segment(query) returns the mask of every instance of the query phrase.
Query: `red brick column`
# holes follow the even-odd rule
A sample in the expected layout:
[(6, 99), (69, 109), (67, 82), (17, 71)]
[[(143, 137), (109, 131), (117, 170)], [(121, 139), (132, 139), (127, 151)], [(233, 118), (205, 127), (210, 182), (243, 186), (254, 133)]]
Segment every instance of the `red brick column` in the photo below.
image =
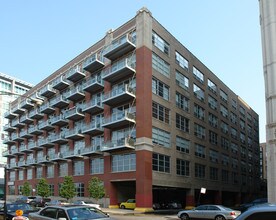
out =
[(186, 205), (185, 209), (190, 209), (194, 207), (195, 205), (195, 198), (194, 193), (195, 193), (193, 188), (191, 189), (189, 189), (186, 193)]

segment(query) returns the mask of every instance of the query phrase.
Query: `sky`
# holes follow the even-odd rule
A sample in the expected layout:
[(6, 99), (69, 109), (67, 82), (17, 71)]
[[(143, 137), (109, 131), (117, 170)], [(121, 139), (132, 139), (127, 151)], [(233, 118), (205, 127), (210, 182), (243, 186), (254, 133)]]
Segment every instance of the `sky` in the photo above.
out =
[(154, 18), (158, 21), (231, 89), (247, 103), (259, 114), (260, 136), (260, 142), (265, 142), (265, 127), (266, 123), (265, 100), (261, 37), (259, 15), (259, 0), (172, 0), (168, 1), (162, 0), (107, 0), (103, 1), (89, 0), (49, 0), (45, 1), (31, 0), (10, 0), (8, 1), (0, 1), (0, 72), (17, 78), (35, 85), (105, 36), (108, 30), (117, 28), (135, 16), (137, 11), (143, 7), (147, 7), (151, 11)]

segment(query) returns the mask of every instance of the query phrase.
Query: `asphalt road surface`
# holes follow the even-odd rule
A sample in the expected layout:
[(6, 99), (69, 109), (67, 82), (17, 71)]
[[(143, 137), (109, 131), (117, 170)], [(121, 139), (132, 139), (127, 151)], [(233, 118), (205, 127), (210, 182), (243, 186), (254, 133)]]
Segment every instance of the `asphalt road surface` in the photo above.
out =
[(110, 214), (110, 217), (115, 220), (179, 220), (176, 215), (161, 215), (149, 214), (145, 214), (127, 215), (118, 215)]

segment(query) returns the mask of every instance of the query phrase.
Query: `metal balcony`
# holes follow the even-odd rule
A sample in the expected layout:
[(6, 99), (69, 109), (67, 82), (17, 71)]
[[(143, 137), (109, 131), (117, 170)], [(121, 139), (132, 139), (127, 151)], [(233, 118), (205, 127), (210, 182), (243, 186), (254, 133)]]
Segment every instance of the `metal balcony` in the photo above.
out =
[(16, 118), (11, 121), (11, 126), (14, 127), (21, 128), (25, 126), (25, 124), (21, 123), (20, 124), (19, 118)]
[(134, 144), (136, 140), (127, 138), (122, 138), (122, 139), (110, 141), (104, 142), (104, 143), (101, 149), (104, 152), (110, 152), (118, 150), (134, 150), (135, 148)]
[(63, 153), (63, 157), (67, 159), (82, 158), (84, 157), (81, 155), (81, 150), (79, 149), (76, 150), (70, 150)]
[(40, 90), (39, 95), (41, 96), (45, 96), (43, 97), (49, 98), (56, 94), (56, 90), (54, 89), (53, 88), (51, 84), (48, 83)]
[(6, 149), (8, 150), (4, 150), (2, 153), (2, 156), (5, 157), (12, 157), (16, 156), (12, 154), (10, 150)]
[(52, 107), (50, 102), (44, 102), (40, 107), (40, 111), (41, 113), (50, 114), (54, 112), (55, 110), (56, 109)]
[(34, 120), (30, 118), (28, 113), (25, 113), (25, 114), (21, 116), (19, 121), (22, 123), (29, 124), (33, 123), (34, 121)]
[(50, 120), (46, 120), (48, 121), (40, 121), (38, 125), (38, 129), (40, 130), (44, 130), (49, 131), (53, 130), (55, 127), (52, 125)]
[(30, 99), (32, 98), (26, 98), (26, 99), (21, 101), (19, 105), (20, 107), (21, 108), (29, 110), (30, 109), (34, 107), (34, 104), (32, 100)]
[(82, 127), (82, 133), (87, 134), (89, 134), (93, 136), (100, 134), (101, 134), (105, 131), (104, 130), (100, 122), (93, 121), (88, 124), (84, 124)]
[(51, 155), (46, 155), (42, 157), (38, 157), (37, 159), (37, 163), (42, 164), (54, 163), (54, 161), (52, 161), (52, 158), (55, 156)]
[(83, 104), (83, 108), (82, 111), (86, 113), (90, 113), (92, 115), (103, 111), (104, 109), (101, 99), (92, 98), (88, 103)]
[(16, 133), (12, 133), (11, 135), (11, 139), (14, 141), (24, 141), (24, 138), (20, 137), (20, 135)]
[(50, 123), (54, 126), (56, 125), (61, 127), (68, 124), (69, 120), (64, 118), (66, 117), (62, 114), (59, 115), (55, 116), (51, 118), (51, 122), (53, 123)]
[(60, 94), (62, 95), (57, 95), (55, 98), (51, 99), (51, 105), (52, 107), (63, 108), (69, 105), (69, 100), (66, 100), (68, 99), (64, 96), (66, 95)]
[(28, 144), (28, 149), (31, 150), (35, 150), (42, 149), (42, 147), (38, 145), (38, 143), (34, 141), (29, 141)]
[(11, 107), (11, 112), (14, 114), (18, 114), (19, 115), (24, 113), (25, 111), (25, 109), (21, 108), (19, 104), (16, 105)]
[(44, 117), (44, 114), (41, 113), (39, 108), (35, 108), (29, 111), (29, 117), (32, 119), (40, 119)]
[(10, 138), (12, 137), (6, 137), (3, 141), (3, 143), (8, 145), (15, 144), (15, 141)]
[(81, 155), (84, 156), (100, 155), (104, 154), (103, 153), (102, 151), (101, 153), (101, 146), (99, 145), (96, 146), (92, 145), (94, 146), (89, 146), (81, 149), (80, 152)]
[(11, 148), (11, 153), (14, 155), (20, 155), (21, 154), (18, 148), (17, 147), (12, 149)]
[(30, 134), (28, 129), (26, 129), (21, 131), (20, 131), (19, 135), (20, 137), (30, 139), (28, 138), (33, 138), (33, 136), (34, 135)]
[(9, 124), (4, 125), (3, 130), (7, 132), (12, 132), (16, 130), (16, 128), (11, 126), (10, 122)]
[(38, 125), (30, 125), (29, 129), (28, 130), (30, 134), (37, 135), (43, 134), (43, 130), (40, 130), (38, 127)]
[(51, 147), (55, 145), (52, 143), (50, 138), (41, 138), (39, 139), (38, 139), (37, 143), (39, 147)]
[(132, 125), (136, 123), (135, 118), (135, 114), (127, 111), (120, 111), (122, 112), (117, 112), (111, 115), (111, 117), (107, 118), (105, 118), (104, 117), (102, 126), (106, 128), (113, 129), (117, 127), (125, 126), (128, 125)]
[(64, 77), (63, 75), (58, 77), (52, 81), (52, 86), (53, 88), (58, 90), (61, 91), (68, 87), (70, 84), (71, 83), (67, 81), (65, 77), (65, 75)]
[(96, 54), (93, 54), (84, 60), (83, 65), (83, 69), (90, 72), (91, 73), (92, 73), (104, 67), (103, 59), (101, 58), (99, 54), (95, 53)]
[(104, 88), (104, 83), (102, 79), (97, 75), (93, 76), (92, 76), (84, 83), (83, 88), (83, 90), (88, 92), (93, 93), (99, 90), (103, 90)]
[(82, 128), (75, 127), (75, 128), (67, 130), (67, 132), (65, 132), (65, 138), (73, 140), (78, 140), (84, 138), (84, 135), (82, 133)]
[(71, 81), (74, 82), (76, 82), (84, 78), (85, 76), (86, 75), (82, 72), (81, 71), (79, 66), (76, 66), (72, 68), (66, 73), (66, 78)]
[(26, 161), (26, 165), (29, 166), (37, 165), (37, 159), (35, 158), (31, 158), (33, 159), (27, 159)]
[(68, 139), (65, 138), (65, 132), (61, 132), (61, 133), (51, 135), (50, 138), (52, 143), (55, 144), (55, 143), (60, 144), (64, 144), (68, 142)]
[(104, 50), (103, 56), (113, 61), (114, 60), (135, 49), (136, 47), (135, 43), (135, 38), (132, 38), (131, 35), (127, 34), (117, 39), (113, 40), (111, 44), (112, 45), (109, 45), (105, 51)]
[(127, 78), (132, 77), (135, 73), (136, 72), (135, 67), (135, 62), (131, 61), (133, 60), (128, 58), (123, 58), (125, 59), (120, 60), (115, 63), (109, 68), (104, 69), (102, 77), (102, 79), (111, 83), (113, 83), (123, 78)]
[(70, 109), (65, 112), (65, 114), (64, 114), (66, 119), (75, 120), (73, 121), (79, 120), (83, 118), (84, 118), (84, 113), (82, 112), (82, 108), (78, 107), (73, 107), (75, 108)]
[(4, 113), (4, 118), (11, 119), (16, 118), (18, 115), (12, 112), (10, 108), (9, 110)]
[(120, 103), (127, 102), (132, 100), (136, 97), (135, 92), (136, 91), (132, 88), (128, 86), (130, 85), (125, 85), (125, 86), (120, 88), (114, 89), (108, 93), (107, 93), (104, 95), (103, 104), (106, 104), (110, 106), (117, 105)]
[(28, 165), (25, 160), (21, 161), (18, 161), (18, 167), (27, 167)]
[(59, 152), (57, 154), (53, 155), (52, 160), (52, 161), (56, 162), (61, 161), (67, 161), (67, 159), (63, 157), (63, 153)]
[(80, 86), (78, 86), (70, 88), (70, 90), (65, 94), (67, 95), (66, 98), (70, 100), (75, 102), (78, 101), (79, 101), (85, 98), (85, 94)]
[(19, 147), (19, 151), (23, 152), (23, 153), (27, 152), (25, 153), (29, 153), (33, 151), (34, 150), (32, 150), (27, 147), (29, 146), (25, 144), (21, 144)]
[(13, 162), (9, 164), (7, 164), (7, 169), (14, 169), (18, 167), (17, 164), (17, 162)]

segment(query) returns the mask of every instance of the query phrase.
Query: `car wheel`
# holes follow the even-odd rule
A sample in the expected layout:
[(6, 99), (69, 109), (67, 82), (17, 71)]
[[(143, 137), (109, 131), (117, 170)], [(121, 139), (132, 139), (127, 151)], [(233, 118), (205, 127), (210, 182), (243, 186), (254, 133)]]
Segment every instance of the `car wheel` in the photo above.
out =
[(223, 216), (219, 215), (220, 216), (216, 216), (215, 219), (216, 220), (226, 220)]
[(184, 214), (186, 213), (183, 214), (180, 216), (181, 220), (189, 220), (189, 218), (188, 214)]
[(123, 205), (122, 204), (120, 208), (122, 209), (125, 209), (125, 206)]

